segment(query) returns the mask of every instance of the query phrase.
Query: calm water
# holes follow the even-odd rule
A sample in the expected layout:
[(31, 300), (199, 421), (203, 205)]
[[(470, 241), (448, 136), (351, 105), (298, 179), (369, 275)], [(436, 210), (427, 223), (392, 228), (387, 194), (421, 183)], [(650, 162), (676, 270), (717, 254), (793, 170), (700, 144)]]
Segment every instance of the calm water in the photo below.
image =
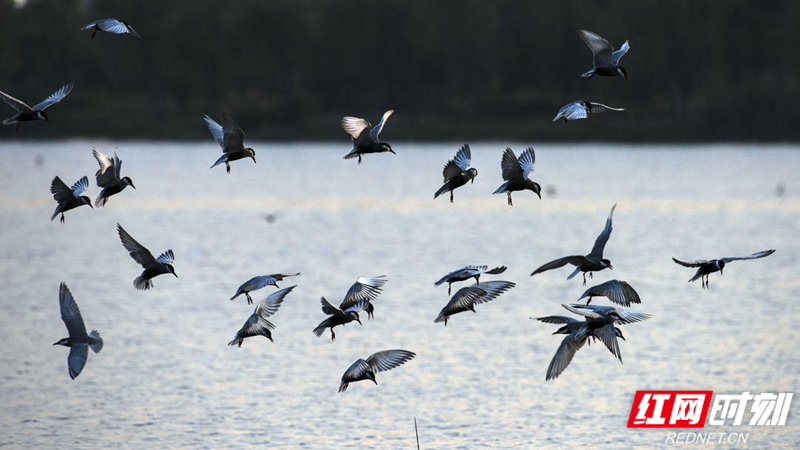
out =
[[(550, 191), (541, 201), (530, 192), (514, 194), (515, 207), (507, 207), (505, 196), (490, 194), (501, 182), (499, 160), (506, 143), (473, 144), (473, 164), (480, 172), (474, 184), (456, 190), (456, 203), (431, 198), (441, 181), (441, 168), (461, 144), (392, 144), (399, 155), (367, 155), (362, 165), (340, 159), (348, 144), (253, 143), (259, 164), (238, 160), (229, 176), (221, 166), (209, 171), (220, 150), (210, 141), (199, 143), (157, 143), (89, 141), (2, 143), (0, 174), (0, 335), (5, 345), (0, 357), (0, 446), (48, 448), (415, 448), (413, 418), (417, 417), (422, 448), (557, 448), (594, 445), (605, 448), (649, 448), (662, 445), (667, 431), (625, 428), (636, 389), (709, 389), (722, 393), (796, 391), (800, 381), (800, 277), (798, 270), (800, 207), (800, 152), (796, 147), (736, 145), (683, 147), (537, 145), (534, 178)], [(575, 301), (584, 290), (579, 277), (567, 282), (568, 268), (529, 277), (531, 270), (557, 257), (589, 251), (613, 203), (618, 205), (606, 254), (616, 269), (599, 273), (590, 283), (623, 278), (637, 289), (652, 320), (624, 327), (623, 366), (601, 346), (584, 347), (558, 381), (544, 382), (546, 368), (562, 338), (550, 335), (558, 327), (529, 320), (531, 316), (567, 314), (559, 304)], [(48, 185), (55, 174), (69, 184), (86, 174), (93, 180), (88, 194), (95, 199), (93, 145), (110, 154), (118, 144), (124, 171), (138, 187), (111, 198), (106, 208), (68, 211), (65, 225), (47, 220), (55, 207)], [(449, 298), (435, 279), (466, 264), (508, 265), (507, 273), (493, 278), (514, 281), (518, 287), (471, 313), (453, 316), (447, 327), (432, 322)], [(281, 287), (298, 284), (274, 317), (274, 344), (261, 337), (248, 339), (240, 350), (226, 345), (253, 310), (243, 299), (227, 300), (251, 276), (281, 271), (304, 273)], [(358, 276), (388, 275), (385, 292), (375, 303), (375, 319), (337, 329), (337, 341), (310, 333), (324, 317), (319, 308), (319, 296), (339, 301)], [(67, 334), (58, 310), (58, 284), (65, 281), (79, 304), (87, 327), (99, 329), (106, 343), (101, 355), (91, 354), (83, 373), (73, 382), (66, 372), (67, 349), (50, 345)], [(117, 221), (155, 254), (173, 248), (179, 277), (157, 277), (154, 290), (139, 292), (130, 283), (141, 271), (120, 244), (115, 228)], [(417, 358), (398, 369), (378, 374), (378, 386), (357, 382), (344, 394), (336, 393), (342, 373), (356, 359), (390, 347), (416, 351)], [(767, 259), (730, 264), (723, 277), (712, 275), (710, 291), (685, 281), (694, 273), (671, 262), (670, 257), (693, 259), (743, 255), (769, 248), (779, 250)], [(800, 443), (799, 397), (784, 428), (706, 427), (705, 432), (749, 432), (753, 448), (796, 448)], [(256, 300), (275, 290), (270, 287), (254, 294)], [(775, 195), (780, 182), (785, 184), (784, 196)]]

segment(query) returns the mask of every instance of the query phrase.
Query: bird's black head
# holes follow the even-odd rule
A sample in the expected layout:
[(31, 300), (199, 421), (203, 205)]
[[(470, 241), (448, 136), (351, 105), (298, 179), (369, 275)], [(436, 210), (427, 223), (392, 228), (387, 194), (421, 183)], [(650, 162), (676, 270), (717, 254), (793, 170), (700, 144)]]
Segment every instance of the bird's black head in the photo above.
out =
[(43, 119), (49, 123), (50, 123), (47, 113), (44, 111), (38, 111), (38, 115)]
[(717, 265), (720, 271), (720, 275), (723, 275), (723, 270), (725, 266), (725, 262), (720, 260), (718, 262), (717, 260)]
[(69, 338), (64, 338), (62, 339), (52, 345), (56, 345), (71, 346), (70, 341), (69, 343)]
[(478, 173), (477, 169), (473, 168), (471, 168), (467, 171), (471, 174), (471, 181), (474, 185), (474, 179), (477, 177)]
[(524, 189), (532, 190), (541, 200), (541, 186), (537, 183), (531, 180), (526, 178), (524, 181)]
[(602, 259), (601, 261), (604, 266), (612, 270), (613, 270), (613, 266), (611, 264), (610, 260), (606, 259)]
[(93, 208), (90, 198), (86, 196), (82, 196), (80, 197), (83, 202)]
[(370, 370), (371, 371), (366, 372), (366, 374), (367, 378), (374, 382), (377, 386), (377, 381), (376, 381), (374, 372)]
[(615, 335), (623, 340), (626, 340), (621, 331), (619, 328), (615, 327), (614, 329), (615, 331)]
[(255, 155), (255, 151), (251, 148), (247, 148), (245, 149), (248, 154), (249, 157), (253, 159), (254, 163), (256, 163)]
[(177, 274), (175, 272), (174, 267), (170, 264), (166, 264), (167, 270), (177, 278), (178, 278)]
[(624, 67), (620, 66), (617, 66), (618, 72), (621, 75), (628, 81), (628, 78), (627, 73)]
[(121, 181), (132, 187), (132, 188), (136, 189), (133, 183), (131, 178), (126, 176), (127, 177), (123, 177)]
[(381, 142), (380, 145), (381, 152), (390, 152), (394, 154), (396, 154), (392, 149), (390, 145), (390, 144)]
[(553, 335), (560, 334), (570, 334), (569, 330), (568, 332), (568, 327), (565, 325), (558, 329), (556, 332), (552, 333)]

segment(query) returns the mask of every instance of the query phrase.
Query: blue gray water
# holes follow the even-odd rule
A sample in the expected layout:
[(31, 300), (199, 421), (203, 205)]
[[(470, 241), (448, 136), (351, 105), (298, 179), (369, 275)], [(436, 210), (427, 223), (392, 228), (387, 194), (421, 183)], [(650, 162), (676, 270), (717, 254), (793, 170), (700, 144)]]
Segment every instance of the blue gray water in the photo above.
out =
[[(662, 445), (667, 431), (625, 428), (636, 389), (709, 389), (721, 393), (795, 391), (800, 382), (800, 276), (798, 270), (800, 207), (800, 151), (794, 146), (711, 145), (705, 146), (537, 145), (534, 178), (547, 190), (542, 201), (530, 192), (515, 193), (513, 209), (503, 195), (490, 195), (501, 182), (499, 160), (506, 143), (472, 144), (477, 180), (455, 192), (456, 204), (431, 197), (441, 183), (441, 168), (461, 144), (392, 143), (398, 155), (367, 155), (362, 165), (340, 159), (348, 143), (253, 143), (258, 162), (236, 161), (229, 176), (222, 167), (209, 169), (220, 151), (211, 140), (202, 143), (63, 141), (0, 143), (0, 337), (5, 344), (0, 356), (0, 446), (12, 448), (415, 448), (413, 419), (418, 418), (421, 448), (558, 448), (597, 445), (604, 448), (650, 448)], [(655, 315), (650, 321), (624, 326), (623, 365), (600, 346), (584, 347), (559, 379), (545, 383), (545, 370), (560, 341), (554, 327), (528, 318), (567, 313), (559, 304), (575, 301), (584, 290), (579, 277), (567, 282), (568, 268), (529, 277), (531, 270), (559, 256), (588, 252), (615, 202), (614, 230), (605, 252), (615, 270), (600, 272), (590, 284), (618, 277), (632, 283), (644, 301), (638, 309)], [(55, 206), (48, 187), (55, 174), (69, 184), (96, 171), (92, 144), (109, 154), (118, 145), (124, 172), (138, 186), (111, 198), (106, 208), (69, 210), (65, 225), (48, 220)], [(441, 275), (467, 264), (508, 265), (508, 272), (494, 278), (515, 281), (518, 287), (473, 312), (453, 316), (447, 327), (432, 322), (448, 299), (445, 286), (432, 286)], [(227, 300), (251, 276), (281, 271), (302, 272), (302, 276), (279, 285), (299, 284), (273, 318), (275, 344), (261, 338), (249, 338), (240, 349), (226, 345), (253, 310), (243, 299)], [(324, 317), (319, 308), (320, 295), (338, 301), (359, 276), (386, 274), (389, 280), (371, 321), (337, 328), (337, 341), (310, 333)], [(106, 342), (102, 354), (91, 354), (82, 375), (70, 381), (66, 365), (68, 349), (50, 344), (67, 335), (58, 310), (58, 285), (63, 280), (71, 289), (88, 327), (98, 329)], [(122, 247), (115, 230), (117, 221), (155, 254), (173, 248), (177, 277), (158, 276), (153, 291), (139, 292), (131, 284), (141, 270)], [(343, 394), (336, 393), (342, 373), (357, 358), (388, 348), (405, 348), (419, 355), (401, 368), (377, 374), (378, 385), (357, 382)], [(689, 280), (693, 271), (674, 264), (669, 257), (692, 259), (742, 255), (772, 247), (778, 251), (767, 259), (731, 263), (706, 292)], [(749, 432), (753, 448), (798, 448), (800, 399), (796, 398), (785, 428), (725, 427), (703, 431)], [(269, 287), (253, 295), (256, 301), (274, 290)], [(93, 183), (88, 194), (94, 199), (99, 191)], [(512, 144), (518, 154), (527, 144)]]

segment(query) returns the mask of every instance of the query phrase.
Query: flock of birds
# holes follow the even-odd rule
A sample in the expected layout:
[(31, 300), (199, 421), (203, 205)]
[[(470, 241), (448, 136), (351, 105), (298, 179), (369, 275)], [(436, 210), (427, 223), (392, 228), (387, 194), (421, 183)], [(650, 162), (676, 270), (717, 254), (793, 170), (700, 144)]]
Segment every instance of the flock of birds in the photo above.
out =
[[(577, 351), (589, 342), (600, 340), (614, 356), (622, 362), (618, 339), (626, 340), (618, 326), (644, 321), (652, 316), (631, 309), (632, 304), (642, 304), (639, 295), (628, 282), (616, 279), (588, 288), (578, 300), (587, 299), (586, 304), (561, 304), (564, 308), (580, 318), (556, 315), (540, 317), (535, 320), (562, 326), (552, 334), (565, 335), (546, 372), (546, 380), (556, 379), (567, 368)], [(491, 269), (482, 265), (470, 265), (449, 273), (434, 283), (437, 287), (447, 282), (449, 297), (453, 283), (475, 279), (475, 284), (459, 289), (442, 309), (433, 322), (446, 324), (454, 314), (475, 310), (476, 305), (492, 301), (516, 285), (509, 281), (480, 281), (481, 275), (501, 275), (507, 268), (502, 266)], [(271, 331), (276, 326), (267, 319), (275, 314), (286, 297), (297, 285), (280, 289), (277, 283), (301, 273), (277, 274), (255, 276), (240, 286), (230, 300), (244, 294), (249, 305), (254, 303), (250, 293), (271, 285), (278, 289), (259, 302), (228, 345), (241, 347), (246, 338), (262, 336), (272, 341)], [(312, 331), (318, 338), (328, 329), (333, 341), (336, 337), (334, 328), (356, 321), (363, 326), (358, 312), (365, 311), (370, 319), (374, 314), (374, 303), (381, 293), (388, 278), (382, 275), (360, 278), (351, 286), (338, 306), (321, 297), (321, 310), (327, 317)], [(97, 331), (87, 332), (77, 304), (65, 284), (61, 282), (59, 294), (61, 315), (70, 336), (53, 344), (71, 347), (67, 364), (72, 380), (80, 374), (86, 362), (89, 348), (99, 354), (104, 342)], [(163, 274), (177, 275), (173, 265), (175, 258), (171, 248), (155, 257), (120, 225), (116, 225), (121, 244), (143, 271), (132, 283), (137, 290), (153, 288), (152, 278)], [(544, 264), (532, 272), (531, 276), (568, 265), (575, 266), (567, 280), (581, 273), (586, 286), (586, 274), (613, 268), (611, 262), (602, 255), (611, 235), (614, 204), (607, 218), (605, 226), (588, 254), (565, 256)], [(503, 182), (493, 194), (507, 193), (508, 205), (513, 206), (512, 191), (532, 190), (541, 200), (541, 186), (528, 178), (535, 165), (534, 148), (528, 148), (517, 157), (508, 147), (502, 155), (501, 164)], [(344, 159), (358, 158), (359, 165), (364, 154), (394, 152), (390, 144), (379, 141), (379, 135), (394, 110), (387, 110), (375, 128), (364, 118), (346, 116), (340, 126), (352, 137), (353, 147)], [(416, 353), (401, 349), (379, 351), (355, 362), (342, 375), (339, 392), (344, 392), (352, 382), (370, 380), (377, 384), (375, 373), (395, 368), (413, 359)], [(223, 153), (211, 167), (224, 163), (229, 174), (231, 162), (248, 157), (255, 161), (255, 150), (244, 146), (244, 131), (224, 112), (221, 125), (205, 114), (204, 121)], [(593, 52), (593, 68), (581, 76), (588, 78), (599, 76), (623, 76), (627, 81), (627, 71), (618, 63), (630, 48), (627, 40), (618, 51), (606, 40), (591, 31), (579, 30), (579, 36)], [(105, 206), (109, 198), (134, 185), (129, 177), (121, 175), (121, 161), (116, 151), (113, 158), (93, 148), (93, 154), (100, 168), (95, 175), (97, 186), (102, 189), (94, 205)], [(455, 189), (474, 181), (479, 171), (471, 166), (470, 146), (466, 143), (443, 168), (443, 185), (434, 193), (434, 199), (448, 192), (453, 203)], [(0, 91), (3, 100), (18, 112), (2, 122), (6, 125), (41, 120), (49, 121), (45, 109), (63, 100), (74, 88), (71, 81), (40, 103), (32, 107)], [(51, 220), (60, 215), (63, 224), (65, 212), (86, 205), (93, 207), (90, 198), (81, 194), (90, 186), (86, 175), (69, 188), (57, 175), (51, 182), (51, 192), (57, 204)], [(731, 261), (763, 258), (776, 252), (771, 249), (744, 256), (708, 260), (686, 261), (673, 258), (676, 264), (697, 269), (690, 282), (700, 279), (703, 288), (707, 288), (709, 274), (722, 271)], [(588, 113), (624, 110), (589, 101), (576, 101), (562, 107), (553, 121), (585, 119)], [(82, 29), (92, 29), (92, 40), (98, 31), (139, 36), (126, 21), (114, 19), (104, 19), (93, 22)], [(605, 297), (617, 306), (591, 305), (592, 297)]]

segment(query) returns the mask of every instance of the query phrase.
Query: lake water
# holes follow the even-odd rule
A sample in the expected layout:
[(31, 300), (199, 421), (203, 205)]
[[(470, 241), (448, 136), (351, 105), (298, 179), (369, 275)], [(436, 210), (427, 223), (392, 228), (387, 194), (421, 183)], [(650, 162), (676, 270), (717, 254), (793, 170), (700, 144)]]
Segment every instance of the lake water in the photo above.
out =
[[(514, 207), (492, 192), (501, 184), (500, 157), (507, 143), (472, 144), (473, 164), (480, 172), (474, 183), (456, 190), (454, 203), (432, 196), (441, 184), (441, 168), (461, 144), (392, 143), (398, 154), (366, 155), (362, 166), (343, 158), (349, 143), (252, 143), (258, 162), (234, 161), (230, 176), (222, 166), (209, 170), (220, 150), (210, 139), (199, 143), (74, 141), (0, 143), (0, 308), (0, 335), (6, 347), (0, 354), (0, 448), (416, 448), (413, 417), (417, 417), (421, 448), (650, 448), (664, 445), (667, 429), (626, 429), (634, 392), (643, 389), (713, 390), (717, 393), (795, 392), (800, 384), (800, 259), (800, 151), (794, 146), (717, 145), (701, 146), (593, 145), (537, 145), (534, 178), (545, 188), (542, 201), (529, 191), (514, 194)], [(559, 304), (574, 302), (586, 288), (565, 268), (530, 277), (530, 271), (557, 257), (588, 252), (615, 202), (614, 230), (605, 252), (615, 270), (599, 272), (589, 285), (619, 277), (632, 284), (644, 302), (635, 308), (654, 315), (646, 322), (623, 326), (622, 365), (602, 346), (583, 347), (559, 379), (545, 382), (545, 371), (561, 340), (554, 327), (528, 318), (567, 313)], [(105, 208), (67, 211), (65, 225), (48, 220), (55, 207), (48, 185), (56, 174), (69, 184), (86, 174), (92, 182), (87, 195), (95, 199), (93, 145), (110, 154), (118, 146), (124, 172), (137, 186), (111, 198)], [(453, 316), (446, 327), (432, 322), (449, 298), (445, 286), (432, 286), (439, 277), (466, 264), (507, 265), (507, 272), (489, 279), (514, 281), (517, 287), (473, 312)], [(254, 309), (242, 299), (228, 301), (241, 283), (258, 274), (299, 272), (303, 275), (278, 285), (298, 285), (273, 317), (275, 343), (260, 337), (247, 339), (241, 349), (226, 346)], [(310, 332), (322, 319), (319, 296), (338, 302), (357, 277), (386, 274), (389, 281), (375, 305), (375, 319), (337, 329), (337, 339), (317, 338)], [(67, 283), (89, 328), (99, 330), (106, 344), (101, 354), (91, 354), (81, 375), (73, 382), (66, 371), (68, 349), (50, 344), (67, 335), (58, 309), (58, 285)], [(158, 276), (151, 291), (135, 291), (131, 282), (142, 271), (119, 243), (116, 222), (155, 254), (173, 248), (178, 277)], [(337, 394), (341, 376), (354, 360), (391, 347), (412, 350), (418, 357), (403, 366), (377, 375), (378, 385), (362, 381)], [(704, 427), (703, 432), (747, 432), (752, 448), (797, 448), (800, 443), (800, 398), (795, 398), (785, 427)], [(711, 289), (687, 281), (694, 271), (674, 264), (670, 258), (695, 259), (745, 255), (770, 248), (778, 252), (762, 260), (734, 262), (710, 278)], [(256, 301), (275, 290), (270, 286), (253, 294)], [(518, 154), (529, 144), (510, 144)]]

